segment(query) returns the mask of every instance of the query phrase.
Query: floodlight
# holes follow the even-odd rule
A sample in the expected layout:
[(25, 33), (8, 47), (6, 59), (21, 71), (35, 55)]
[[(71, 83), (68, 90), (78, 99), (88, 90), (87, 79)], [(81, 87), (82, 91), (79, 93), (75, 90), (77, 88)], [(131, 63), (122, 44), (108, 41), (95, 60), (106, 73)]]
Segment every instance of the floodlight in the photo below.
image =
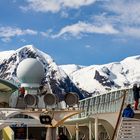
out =
[(78, 95), (75, 93), (71, 92), (66, 94), (64, 99), (67, 105), (71, 107), (72, 107), (78, 103), (79, 99)]
[(44, 95), (44, 101), (45, 105), (52, 106), (56, 104), (58, 100), (56, 95), (55, 95), (51, 93), (48, 93)]
[(38, 97), (36, 95), (28, 94), (26, 96), (25, 94), (24, 100), (26, 105), (30, 106), (31, 107), (35, 107), (33, 106), (37, 105), (38, 101)]

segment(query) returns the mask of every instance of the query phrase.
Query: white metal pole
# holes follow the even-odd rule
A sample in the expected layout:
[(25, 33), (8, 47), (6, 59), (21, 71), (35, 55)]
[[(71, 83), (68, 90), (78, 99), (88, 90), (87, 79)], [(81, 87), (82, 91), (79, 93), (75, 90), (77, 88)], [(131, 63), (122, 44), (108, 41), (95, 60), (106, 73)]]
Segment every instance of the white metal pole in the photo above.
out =
[(48, 127), (46, 133), (46, 140), (56, 140), (56, 127)]
[(76, 125), (76, 140), (79, 140), (79, 127), (77, 122)]
[(92, 140), (92, 123), (93, 122), (89, 121), (89, 140)]
[(95, 120), (95, 140), (98, 140), (98, 117), (96, 115)]
[(46, 130), (46, 140), (52, 140), (52, 138), (51, 131), (52, 131), (50, 127), (49, 126)]

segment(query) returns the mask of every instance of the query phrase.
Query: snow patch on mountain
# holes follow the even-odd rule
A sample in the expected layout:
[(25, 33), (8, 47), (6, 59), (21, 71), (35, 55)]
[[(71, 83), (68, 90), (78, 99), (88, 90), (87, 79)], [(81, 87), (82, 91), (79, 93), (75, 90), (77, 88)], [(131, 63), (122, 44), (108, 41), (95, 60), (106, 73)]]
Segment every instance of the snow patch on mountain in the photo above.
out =
[[(132, 87), (133, 84), (136, 83), (140, 83), (140, 56), (133, 56), (125, 59), (120, 62), (113, 62), (108, 64), (100, 65), (93, 65), (85, 67), (81, 69), (78, 69), (71, 73), (69, 75), (73, 81), (79, 88), (84, 90), (91, 94), (93, 94), (97, 92), (99, 93), (103, 93), (108, 91), (109, 90), (116, 90), (116, 89)], [(66, 65), (64, 70), (67, 71), (67, 69), (70, 69)]]
[(78, 65), (72, 64), (68, 64), (66, 65), (60, 65), (59, 67), (65, 71), (67, 75), (69, 75), (78, 70), (85, 67), (85, 66)]
[[(103, 91), (101, 92), (105, 92), (106, 91), (104, 86), (99, 82), (101, 80), (99, 79), (101, 74), (103, 76), (105, 77), (107, 75), (104, 73), (100, 70), (99, 71), (99, 66), (89, 66), (84, 68), (83, 68), (75, 72), (70, 75), (71, 76), (74, 83), (80, 88), (86, 91), (87, 91), (92, 94), (92, 93), (100, 91), (99, 92)], [(108, 80), (107, 78), (106, 80)]]
[(125, 72), (124, 72), (127, 76), (128, 81), (131, 81), (131, 83), (140, 83), (140, 56), (131, 56), (133, 57), (129, 57), (125, 59), (121, 62), (125, 70)]
[(4, 61), (2, 60), (9, 58), (12, 54), (13, 56), (14, 50), (10, 50), (12, 51), (6, 51), (0, 52), (0, 62)]

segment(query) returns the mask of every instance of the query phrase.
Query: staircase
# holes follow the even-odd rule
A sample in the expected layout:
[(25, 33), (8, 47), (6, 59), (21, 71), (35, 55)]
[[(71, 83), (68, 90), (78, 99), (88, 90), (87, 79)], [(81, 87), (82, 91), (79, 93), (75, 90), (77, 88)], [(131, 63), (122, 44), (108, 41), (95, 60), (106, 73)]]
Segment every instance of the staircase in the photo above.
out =
[(120, 125), (120, 127), (118, 131), (117, 139), (115, 140), (140, 140), (140, 119), (130, 118), (122, 118)]

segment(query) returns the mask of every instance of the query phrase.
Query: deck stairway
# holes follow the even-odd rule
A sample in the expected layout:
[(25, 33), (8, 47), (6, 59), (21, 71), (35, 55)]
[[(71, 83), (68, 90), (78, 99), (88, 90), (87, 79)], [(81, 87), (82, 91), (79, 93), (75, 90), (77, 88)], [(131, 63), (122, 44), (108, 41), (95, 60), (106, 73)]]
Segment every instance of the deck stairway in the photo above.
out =
[(130, 118), (122, 118), (119, 129), (118, 134), (116, 140), (140, 140), (140, 119)]

